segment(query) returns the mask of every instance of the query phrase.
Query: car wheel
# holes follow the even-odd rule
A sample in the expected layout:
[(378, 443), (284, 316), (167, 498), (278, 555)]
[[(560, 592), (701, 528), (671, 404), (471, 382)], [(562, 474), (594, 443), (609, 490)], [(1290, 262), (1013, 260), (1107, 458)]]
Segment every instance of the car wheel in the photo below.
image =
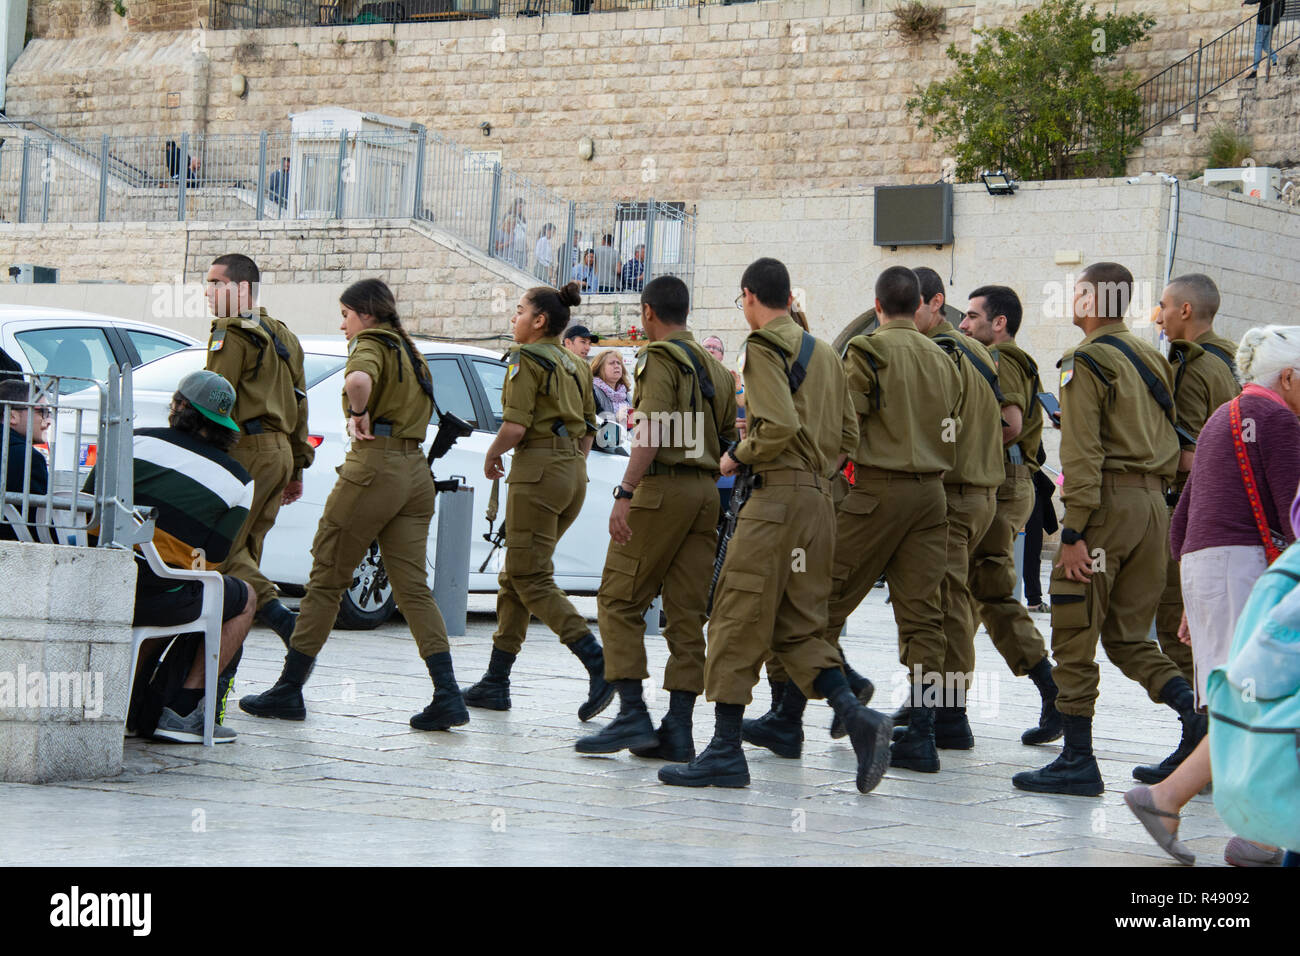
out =
[(336, 622), (337, 627), (343, 629), (373, 629), (387, 622), (394, 613), (396, 606), (391, 583), (388, 578), (376, 543), (372, 543), (367, 553), (354, 572), (352, 583), (343, 594)]

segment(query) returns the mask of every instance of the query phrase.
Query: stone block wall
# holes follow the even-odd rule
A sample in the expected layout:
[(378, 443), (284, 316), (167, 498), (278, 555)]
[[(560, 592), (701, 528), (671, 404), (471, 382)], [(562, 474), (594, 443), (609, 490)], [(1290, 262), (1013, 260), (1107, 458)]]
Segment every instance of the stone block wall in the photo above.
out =
[(131, 658), (131, 626), (136, 569), (131, 553), (119, 550), (0, 542), (0, 575), (6, 580), (23, 580), (27, 586), (0, 593), (0, 780), (31, 783), (109, 776), (120, 773)]

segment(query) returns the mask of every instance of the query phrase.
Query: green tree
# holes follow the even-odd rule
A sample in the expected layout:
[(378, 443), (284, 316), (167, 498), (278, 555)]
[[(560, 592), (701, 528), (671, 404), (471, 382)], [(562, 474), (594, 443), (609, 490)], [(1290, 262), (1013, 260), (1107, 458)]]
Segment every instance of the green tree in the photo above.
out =
[(1139, 97), (1133, 90), (1137, 78), (1130, 72), (1102, 72), (1124, 48), (1145, 38), (1156, 21), (1148, 15), (1099, 14), (1080, 0), (1046, 0), (1012, 26), (975, 31), (977, 47), (970, 53), (949, 45), (946, 56), (956, 64), (955, 75), (933, 83), (906, 104), (921, 126), (929, 125), (939, 140), (955, 141), (956, 176), (965, 182), (975, 179), (981, 171), (1003, 169), (1023, 179), (1060, 179), (1104, 174), (1122, 175), (1127, 157), (1138, 142)]

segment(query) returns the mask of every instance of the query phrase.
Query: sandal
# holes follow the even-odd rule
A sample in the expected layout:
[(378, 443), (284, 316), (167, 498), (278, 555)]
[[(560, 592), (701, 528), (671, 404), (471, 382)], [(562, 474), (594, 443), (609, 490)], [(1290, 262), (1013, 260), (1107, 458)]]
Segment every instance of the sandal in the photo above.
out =
[(1180, 815), (1159, 809), (1154, 804), (1149, 786), (1140, 785), (1126, 792), (1123, 797), (1126, 804), (1157, 844), (1179, 863), (1191, 866), (1195, 861), (1195, 855), (1178, 840), (1176, 831), (1172, 832), (1165, 828), (1158, 818), (1180, 819)]
[(1281, 865), (1283, 854), (1281, 849), (1265, 850), (1256, 843), (1234, 835), (1225, 846), (1224, 859), (1228, 864), (1239, 867), (1276, 867)]

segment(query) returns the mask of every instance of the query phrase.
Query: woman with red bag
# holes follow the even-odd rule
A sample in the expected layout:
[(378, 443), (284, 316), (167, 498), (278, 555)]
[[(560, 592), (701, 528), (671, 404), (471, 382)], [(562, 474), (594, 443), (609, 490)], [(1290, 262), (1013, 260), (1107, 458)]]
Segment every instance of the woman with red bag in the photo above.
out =
[[(1191, 473), (1170, 523), (1172, 552), (1179, 561), (1185, 610), (1178, 638), (1192, 647), (1198, 708), (1204, 711), (1207, 676), (1226, 662), (1236, 623), (1256, 580), (1295, 537), (1290, 515), (1300, 478), (1300, 327), (1268, 326), (1247, 331), (1237, 352), (1236, 366), (1244, 387), (1241, 395), (1216, 409), (1199, 435)], [(1212, 780), (1208, 737), (1160, 784), (1136, 787), (1124, 794), (1126, 803), (1158, 844), (1181, 863), (1193, 864), (1195, 857), (1177, 838), (1178, 811)], [(1280, 865), (1282, 853), (1234, 836), (1225, 849), (1225, 861), (1238, 866)]]

